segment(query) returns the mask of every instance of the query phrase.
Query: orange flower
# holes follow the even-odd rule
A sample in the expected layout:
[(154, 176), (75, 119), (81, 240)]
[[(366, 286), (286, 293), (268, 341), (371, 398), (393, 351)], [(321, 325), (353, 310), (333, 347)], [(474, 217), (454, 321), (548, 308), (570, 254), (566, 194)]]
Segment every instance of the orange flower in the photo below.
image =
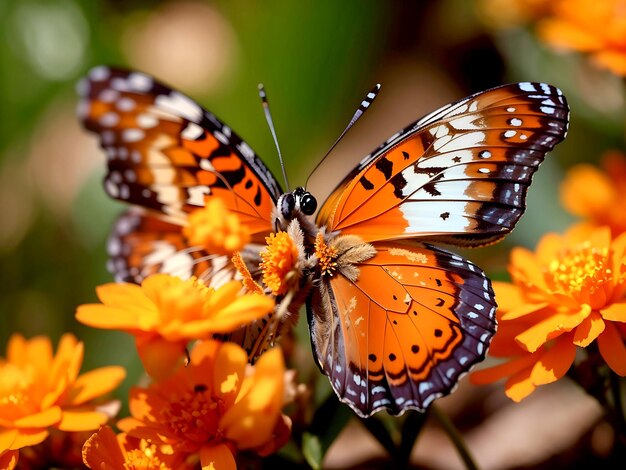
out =
[(116, 388), (126, 375), (124, 369), (116, 366), (104, 367), (78, 376), (83, 358), (83, 344), (70, 334), (66, 334), (61, 338), (56, 355), (53, 355), (51, 341), (45, 337), (36, 337), (27, 341), (20, 335), (14, 333), (9, 340), (6, 359), (0, 358), (0, 462), (17, 459), (17, 449), (42, 443), (49, 436), (49, 427), (71, 432), (97, 429), (111, 417), (105, 410), (106, 406), (96, 406), (92, 401)]
[(243, 225), (235, 212), (228, 211), (224, 202), (218, 198), (208, 198), (206, 206), (191, 213), (188, 218), (188, 225), (183, 228), (184, 235), (188, 238), (190, 245), (200, 245), (210, 254), (231, 254), (241, 250), (250, 240), (249, 230)]
[(626, 0), (560, 0), (553, 3), (553, 16), (543, 21), (538, 24), (538, 34), (544, 40), (555, 47), (567, 50), (575, 50), (591, 54), (592, 61), (600, 66), (620, 75), (626, 75)]
[(595, 340), (602, 358), (615, 373), (626, 377), (626, 349), (620, 333), (626, 319), (626, 233), (611, 241), (610, 230), (606, 228), (594, 231), (588, 239), (581, 239), (575, 230), (564, 235), (550, 234), (543, 237), (534, 253), (522, 248), (514, 248), (509, 269), (513, 283), (494, 282), (494, 287), (499, 305), (499, 330), (492, 343), (490, 355), (494, 357), (510, 357), (509, 361), (493, 367), (475, 372), (471, 376), (472, 382), (478, 384), (488, 383), (507, 377), (506, 394), (515, 401), (520, 401), (534, 391), (537, 386), (553, 382), (562, 377), (574, 362), (577, 347), (587, 347)]
[(147, 373), (154, 378), (164, 377), (172, 371), (184, 355), (187, 343), (192, 340), (208, 338), (217, 333), (228, 333), (269, 313), (274, 307), (274, 300), (258, 293), (242, 294), (242, 284), (238, 281), (231, 281), (216, 289), (208, 288), (194, 279), (185, 280), (166, 274), (155, 274), (145, 279), (141, 286), (125, 283), (110, 283), (97, 288), (97, 295), (104, 304), (90, 304), (79, 306), (75, 317), (81, 322), (92, 327), (123, 330), (135, 336), (137, 348)]
[(130, 435), (154, 443), (171, 445), (174, 453), (198, 455), (203, 468), (236, 469), (235, 458), (237, 450), (254, 450), (262, 456), (274, 452), (285, 443), (289, 436), (288, 418), (282, 416), (280, 411), (283, 405), (284, 375), (285, 370), (281, 350), (275, 348), (263, 354), (254, 366), (248, 365), (246, 352), (240, 347), (232, 343), (222, 343), (210, 340), (198, 343), (191, 352), (189, 365), (178, 369), (169, 379), (152, 384), (149, 388), (133, 388), (130, 395), (130, 409), (132, 417), (121, 420), (117, 425)]
[(161, 469), (190, 470), (196, 468), (193, 462), (188, 462), (184, 454), (175, 454), (170, 446), (152, 444), (144, 440), (131, 437), (124, 433), (116, 435), (110, 427), (104, 425), (83, 444), (83, 461), (88, 468), (96, 470)]
[(292, 223), (289, 227), (288, 232), (279, 232), (270, 234), (266, 239), (267, 246), (261, 253), (261, 261), (260, 266), (263, 272), (263, 283), (271, 290), (272, 294), (276, 296), (284, 294), (299, 281), (303, 260), (303, 235), (297, 224)]
[(623, 153), (616, 151), (606, 152), (602, 159), (602, 165), (604, 172), (591, 164), (579, 164), (572, 167), (568, 172), (560, 188), (562, 204), (569, 212), (584, 219), (584, 221), (576, 226), (576, 229), (586, 234), (601, 226), (609, 226), (614, 237), (626, 231), (626, 157)]

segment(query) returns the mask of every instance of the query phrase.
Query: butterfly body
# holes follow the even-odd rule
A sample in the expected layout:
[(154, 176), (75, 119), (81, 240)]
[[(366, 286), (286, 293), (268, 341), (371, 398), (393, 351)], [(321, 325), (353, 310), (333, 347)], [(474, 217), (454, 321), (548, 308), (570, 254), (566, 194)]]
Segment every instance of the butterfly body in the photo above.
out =
[(252, 240), (240, 253), (252, 276), (260, 282), (264, 275), (263, 258), (267, 237), (285, 231), (299, 249), (284, 289), (275, 293), (278, 307), (272, 316), (232, 334), (230, 339), (243, 345), (253, 358), (277, 339), (284, 320), (295, 315), (305, 302), (313, 351), (320, 369), (327, 375), (337, 396), (363, 418), (383, 409), (397, 415), (409, 409), (424, 410), (435, 398), (449, 393), (470, 367), (483, 359), (496, 328), (494, 295), (490, 282), (480, 268), (464, 258), (433, 244), (442, 243), (470, 247), (496, 242), (512, 230), (524, 211), (526, 192), (533, 175), (547, 153), (566, 136), (569, 113), (563, 93), (548, 84), (526, 82), (494, 88), (443, 107), (398, 132), (369, 155), (341, 181), (319, 208), (315, 197), (302, 187), (285, 193), (255, 152), (227, 126), (191, 99), (141, 73), (100, 67), (93, 69), (79, 90), (83, 100), (78, 112), (87, 129), (96, 132), (109, 159), (105, 187), (110, 196), (135, 205), (117, 221), (109, 243), (110, 267), (117, 280), (139, 282), (152, 272), (167, 272), (184, 277), (195, 276), (214, 286), (238, 275), (229, 259), (191, 245), (182, 232), (188, 216), (212, 198), (220, 198), (250, 231)]

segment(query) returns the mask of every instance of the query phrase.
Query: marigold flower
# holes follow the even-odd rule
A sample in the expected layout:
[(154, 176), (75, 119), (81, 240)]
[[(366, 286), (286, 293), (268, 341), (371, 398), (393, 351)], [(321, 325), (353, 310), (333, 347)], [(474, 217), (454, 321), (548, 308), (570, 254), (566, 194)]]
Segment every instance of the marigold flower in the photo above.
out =
[(208, 288), (194, 279), (185, 280), (166, 274), (157, 274), (147, 277), (140, 286), (127, 283), (109, 283), (96, 288), (101, 304), (80, 305), (75, 316), (81, 322), (92, 327), (123, 330), (135, 336), (137, 348), (147, 373), (154, 378), (164, 377), (172, 371), (184, 355), (187, 343), (192, 340), (208, 338), (217, 333), (228, 333), (271, 312), (274, 306), (273, 298), (256, 293), (242, 294), (242, 284), (238, 281), (231, 281), (216, 289)]
[(91, 402), (97, 398), (115, 389), (125, 377), (124, 369), (116, 366), (104, 367), (79, 375), (83, 357), (83, 344), (70, 334), (63, 334), (55, 356), (49, 338), (40, 336), (27, 340), (15, 333), (9, 340), (6, 359), (0, 357), (0, 462), (4, 464), (17, 462), (17, 451), (22, 448), (39, 444), (47, 438), (52, 427), (64, 431), (73, 432), (97, 429), (111, 417), (105, 405), (97, 406)]
[(191, 470), (196, 467), (193, 461), (188, 461), (186, 455), (174, 453), (171, 446), (163, 444), (156, 445), (145, 440), (131, 437), (125, 433), (115, 434), (109, 426), (103, 426), (84, 443), (82, 454), (83, 462), (88, 468), (96, 470), (104, 469), (111, 470), (146, 469), (160, 469)]
[(241, 250), (251, 239), (249, 231), (242, 223), (236, 213), (228, 210), (224, 202), (219, 198), (209, 198), (205, 206), (191, 213), (188, 218), (188, 225), (183, 228), (183, 234), (188, 238), (190, 245), (196, 245), (203, 246), (208, 253), (215, 254), (231, 254)]
[(626, 233), (611, 242), (609, 229), (597, 229), (588, 239), (581, 239), (575, 230), (564, 235), (548, 234), (543, 237), (534, 253), (520, 247), (512, 251), (509, 269), (513, 283), (494, 282), (494, 288), (499, 305), (499, 330), (491, 344), (490, 355), (494, 357), (510, 357), (509, 361), (493, 367), (475, 372), (471, 376), (472, 382), (478, 384), (488, 383), (507, 377), (506, 394), (515, 401), (520, 401), (534, 391), (537, 386), (553, 382), (561, 378), (574, 362), (577, 347), (587, 347), (595, 340), (602, 358), (615, 373), (626, 377), (626, 349), (620, 333), (626, 319)]
[(263, 273), (262, 281), (271, 291), (276, 296), (285, 294), (299, 280), (301, 272), (303, 260), (303, 234), (296, 221), (290, 225), (287, 232), (282, 231), (270, 234), (266, 239), (267, 246), (261, 253), (261, 261), (260, 266)]
[(626, 157), (623, 153), (616, 151), (606, 152), (602, 159), (602, 170), (590, 164), (579, 164), (574, 166), (568, 171), (560, 189), (562, 203), (569, 212), (584, 219), (584, 221), (576, 225), (576, 229), (586, 234), (601, 226), (609, 226), (613, 236), (626, 232)]
[(121, 420), (117, 426), (130, 435), (150, 442), (169, 445), (175, 454), (198, 455), (203, 468), (236, 469), (235, 458), (236, 450), (252, 450), (264, 456), (274, 452), (286, 442), (289, 436), (288, 418), (281, 415), (284, 389), (284, 363), (280, 349), (274, 348), (263, 354), (253, 367), (247, 363), (247, 354), (239, 345), (208, 340), (198, 343), (191, 352), (189, 365), (178, 369), (169, 379), (152, 384), (149, 388), (133, 388), (130, 394), (130, 409), (132, 417)]
[(538, 24), (538, 34), (545, 41), (555, 47), (567, 50), (574, 50), (591, 54), (591, 60), (602, 68), (606, 68), (619, 75), (626, 75), (626, 0), (559, 0), (552, 5), (553, 15)]

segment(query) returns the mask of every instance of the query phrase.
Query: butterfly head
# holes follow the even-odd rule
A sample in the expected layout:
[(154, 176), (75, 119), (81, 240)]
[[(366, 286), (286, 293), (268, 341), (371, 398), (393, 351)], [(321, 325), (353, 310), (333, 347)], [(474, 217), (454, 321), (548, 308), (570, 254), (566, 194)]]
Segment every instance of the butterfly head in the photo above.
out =
[(281, 195), (277, 203), (278, 218), (281, 225), (285, 226), (299, 214), (302, 214), (308, 216), (312, 215), (317, 209), (317, 201), (314, 196), (302, 187), (298, 187), (291, 192)]

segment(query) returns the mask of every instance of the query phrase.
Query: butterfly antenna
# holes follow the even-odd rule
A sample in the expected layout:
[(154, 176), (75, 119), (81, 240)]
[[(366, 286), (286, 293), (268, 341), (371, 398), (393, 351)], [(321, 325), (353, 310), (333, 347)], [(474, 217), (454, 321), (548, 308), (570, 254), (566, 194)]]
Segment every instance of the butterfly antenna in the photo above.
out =
[(319, 162), (311, 173), (312, 175), (332, 151), (337, 145), (349, 130), (362, 116), (373, 102), (377, 96), (381, 88), (381, 84), (376, 84), (370, 91), (362, 101), (349, 123), (337, 139)]
[(271, 132), (277, 151), (279, 158), (287, 193), (290, 189), (284, 163), (278, 142), (270, 111), (266, 93), (263, 84), (259, 84), (258, 89), (267, 122)]

